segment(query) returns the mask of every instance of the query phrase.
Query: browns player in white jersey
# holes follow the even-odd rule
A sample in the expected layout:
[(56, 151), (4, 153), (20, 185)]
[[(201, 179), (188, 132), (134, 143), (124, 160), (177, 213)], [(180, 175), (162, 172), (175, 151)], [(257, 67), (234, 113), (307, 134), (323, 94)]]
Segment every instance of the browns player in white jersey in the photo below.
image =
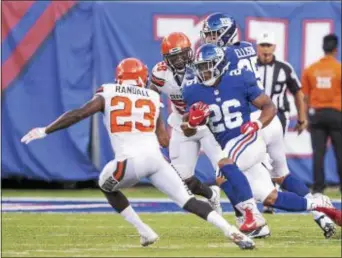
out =
[[(150, 180), (152, 184), (166, 194), (184, 209), (197, 215), (223, 231), (224, 235), (230, 239), (242, 249), (253, 249), (255, 246), (254, 242), (229, 223), (206, 203), (196, 199), (189, 190), (173, 168), (164, 158), (160, 150), (156, 132), (157, 119), (160, 119), (160, 99), (159, 94), (152, 90), (145, 88), (148, 77), (148, 69), (139, 59), (130, 58), (122, 60), (117, 68), (117, 83), (102, 85), (93, 98), (83, 106), (77, 109), (66, 112), (56, 120), (46, 127), (34, 128), (20, 140), (26, 144), (31, 141), (42, 138), (53, 132), (70, 126), (89, 116), (99, 112), (103, 112), (104, 120), (111, 142), (116, 157), (105, 166), (99, 177), (99, 186), (111, 206), (136, 228), (140, 236), (140, 241), (143, 246), (151, 245), (158, 239), (158, 235), (146, 224), (139, 217), (130, 205), (127, 199), (119, 189), (135, 185), (141, 178), (146, 177)], [(163, 127), (157, 130), (165, 130)]]
[(213, 208), (218, 212), (222, 212), (220, 204), (220, 189), (216, 186), (210, 187), (204, 184), (198, 179), (194, 175), (199, 152), (201, 147), (210, 160), (215, 170), (220, 159), (221, 149), (213, 137), (207, 126), (203, 126), (196, 129), (186, 129), (182, 123), (186, 105), (184, 103), (181, 91), (186, 81), (185, 75), (186, 69), (191, 69), (187, 66), (192, 63), (192, 53), (191, 44), (188, 38), (185, 34), (178, 32), (174, 32), (164, 38), (161, 45), (161, 52), (165, 61), (157, 63), (153, 68), (150, 88), (160, 93), (166, 94), (172, 103), (172, 112), (168, 118), (168, 123), (172, 129), (169, 151), (172, 165), (174, 167), (193, 193), (206, 197)]

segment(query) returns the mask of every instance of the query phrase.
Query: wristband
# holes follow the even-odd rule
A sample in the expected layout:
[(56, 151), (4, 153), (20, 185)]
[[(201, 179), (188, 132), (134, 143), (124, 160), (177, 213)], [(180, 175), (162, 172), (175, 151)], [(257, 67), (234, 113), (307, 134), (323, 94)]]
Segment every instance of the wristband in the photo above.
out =
[(259, 129), (262, 129), (263, 127), (263, 125), (261, 121), (259, 120), (257, 120), (253, 121), (257, 124)]
[(189, 122), (187, 122), (187, 126), (191, 129), (195, 129), (197, 127), (194, 127), (189, 124)]

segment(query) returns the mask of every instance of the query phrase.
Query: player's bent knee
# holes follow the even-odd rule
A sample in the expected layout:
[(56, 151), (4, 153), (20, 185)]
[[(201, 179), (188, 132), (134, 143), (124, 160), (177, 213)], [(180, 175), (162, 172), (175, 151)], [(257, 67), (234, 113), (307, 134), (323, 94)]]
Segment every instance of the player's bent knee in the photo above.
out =
[(219, 187), (220, 186), (227, 181), (227, 179), (223, 177), (216, 177), (216, 183)]
[(265, 199), (263, 202), (264, 205), (269, 206), (273, 206), (275, 203), (278, 197), (278, 193), (276, 189), (274, 189)]
[(114, 178), (110, 176), (111, 177), (103, 178), (105, 177), (100, 177), (98, 181), (98, 185), (101, 190), (102, 191), (108, 193), (114, 192), (116, 187), (115, 187), (118, 183)]
[(287, 176), (281, 176), (283, 177), (272, 178), (272, 180), (273, 182), (279, 184), (277, 185), (282, 185), (282, 184), (284, 181), (286, 177)]
[(221, 168), (226, 165), (233, 164), (234, 164), (234, 161), (230, 158), (222, 158), (218, 163), (219, 168)]

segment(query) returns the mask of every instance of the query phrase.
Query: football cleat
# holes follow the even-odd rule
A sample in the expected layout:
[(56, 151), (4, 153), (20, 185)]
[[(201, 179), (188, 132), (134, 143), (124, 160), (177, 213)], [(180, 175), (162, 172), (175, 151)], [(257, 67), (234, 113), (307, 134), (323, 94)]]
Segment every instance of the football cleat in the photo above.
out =
[(271, 232), (267, 224), (257, 229), (247, 233), (245, 233), (248, 237), (252, 239), (255, 238), (257, 239), (266, 238), (270, 236), (271, 236)]
[(234, 226), (232, 226), (228, 236), (240, 249), (245, 250), (250, 250), (255, 248), (255, 244), (252, 239), (242, 233)]
[(315, 221), (322, 230), (323, 230), (325, 238), (327, 239), (332, 237), (336, 232), (336, 228), (333, 222), (330, 218), (325, 215), (321, 215), (318, 219), (315, 219)]
[(217, 186), (212, 186), (209, 188), (211, 188), (214, 194), (214, 195), (211, 200), (210, 198), (208, 201), (210, 205), (213, 209), (214, 210), (221, 215), (222, 215), (222, 208), (220, 202), (220, 188)]
[(147, 226), (144, 232), (140, 232), (140, 244), (144, 247), (148, 246), (156, 242), (159, 238), (159, 237), (150, 227), (146, 225)]
[[(265, 225), (258, 228), (249, 232), (244, 232), (246, 235), (252, 239), (255, 238), (266, 238), (270, 236), (271, 236), (271, 232), (267, 224), (265, 224)], [(244, 219), (241, 215), (241, 217), (236, 217), (236, 224), (239, 228), (243, 225), (244, 221)]]
[(262, 216), (261, 214), (253, 214), (251, 210), (249, 209), (245, 209), (245, 219), (243, 223), (240, 227), (240, 231), (245, 233), (246, 232), (250, 232), (258, 229), (267, 224), (265, 220)]
[(314, 194), (312, 198), (313, 202), (311, 205), (313, 207), (310, 207), (314, 210), (319, 207), (330, 208), (334, 208), (329, 197), (321, 194)]

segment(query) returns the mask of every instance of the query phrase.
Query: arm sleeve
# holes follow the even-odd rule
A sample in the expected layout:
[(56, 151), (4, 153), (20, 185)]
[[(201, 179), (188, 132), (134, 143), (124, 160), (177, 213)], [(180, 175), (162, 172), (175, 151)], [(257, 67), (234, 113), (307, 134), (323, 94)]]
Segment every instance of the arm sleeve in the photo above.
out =
[(159, 91), (160, 92), (161, 92), (160, 88), (164, 86), (165, 82), (165, 80), (161, 78), (158, 77), (152, 73), (151, 78), (151, 83), (156, 86), (156, 87)]
[(263, 92), (259, 87), (257, 81), (253, 72), (243, 69), (244, 77), (244, 83), (246, 91), (246, 95), (249, 102), (251, 102), (253, 101), (263, 93)]
[(289, 63), (287, 63), (289, 70), (287, 77), (287, 86), (290, 92), (294, 95), (301, 89), (301, 84), (294, 69), (293, 68)]

